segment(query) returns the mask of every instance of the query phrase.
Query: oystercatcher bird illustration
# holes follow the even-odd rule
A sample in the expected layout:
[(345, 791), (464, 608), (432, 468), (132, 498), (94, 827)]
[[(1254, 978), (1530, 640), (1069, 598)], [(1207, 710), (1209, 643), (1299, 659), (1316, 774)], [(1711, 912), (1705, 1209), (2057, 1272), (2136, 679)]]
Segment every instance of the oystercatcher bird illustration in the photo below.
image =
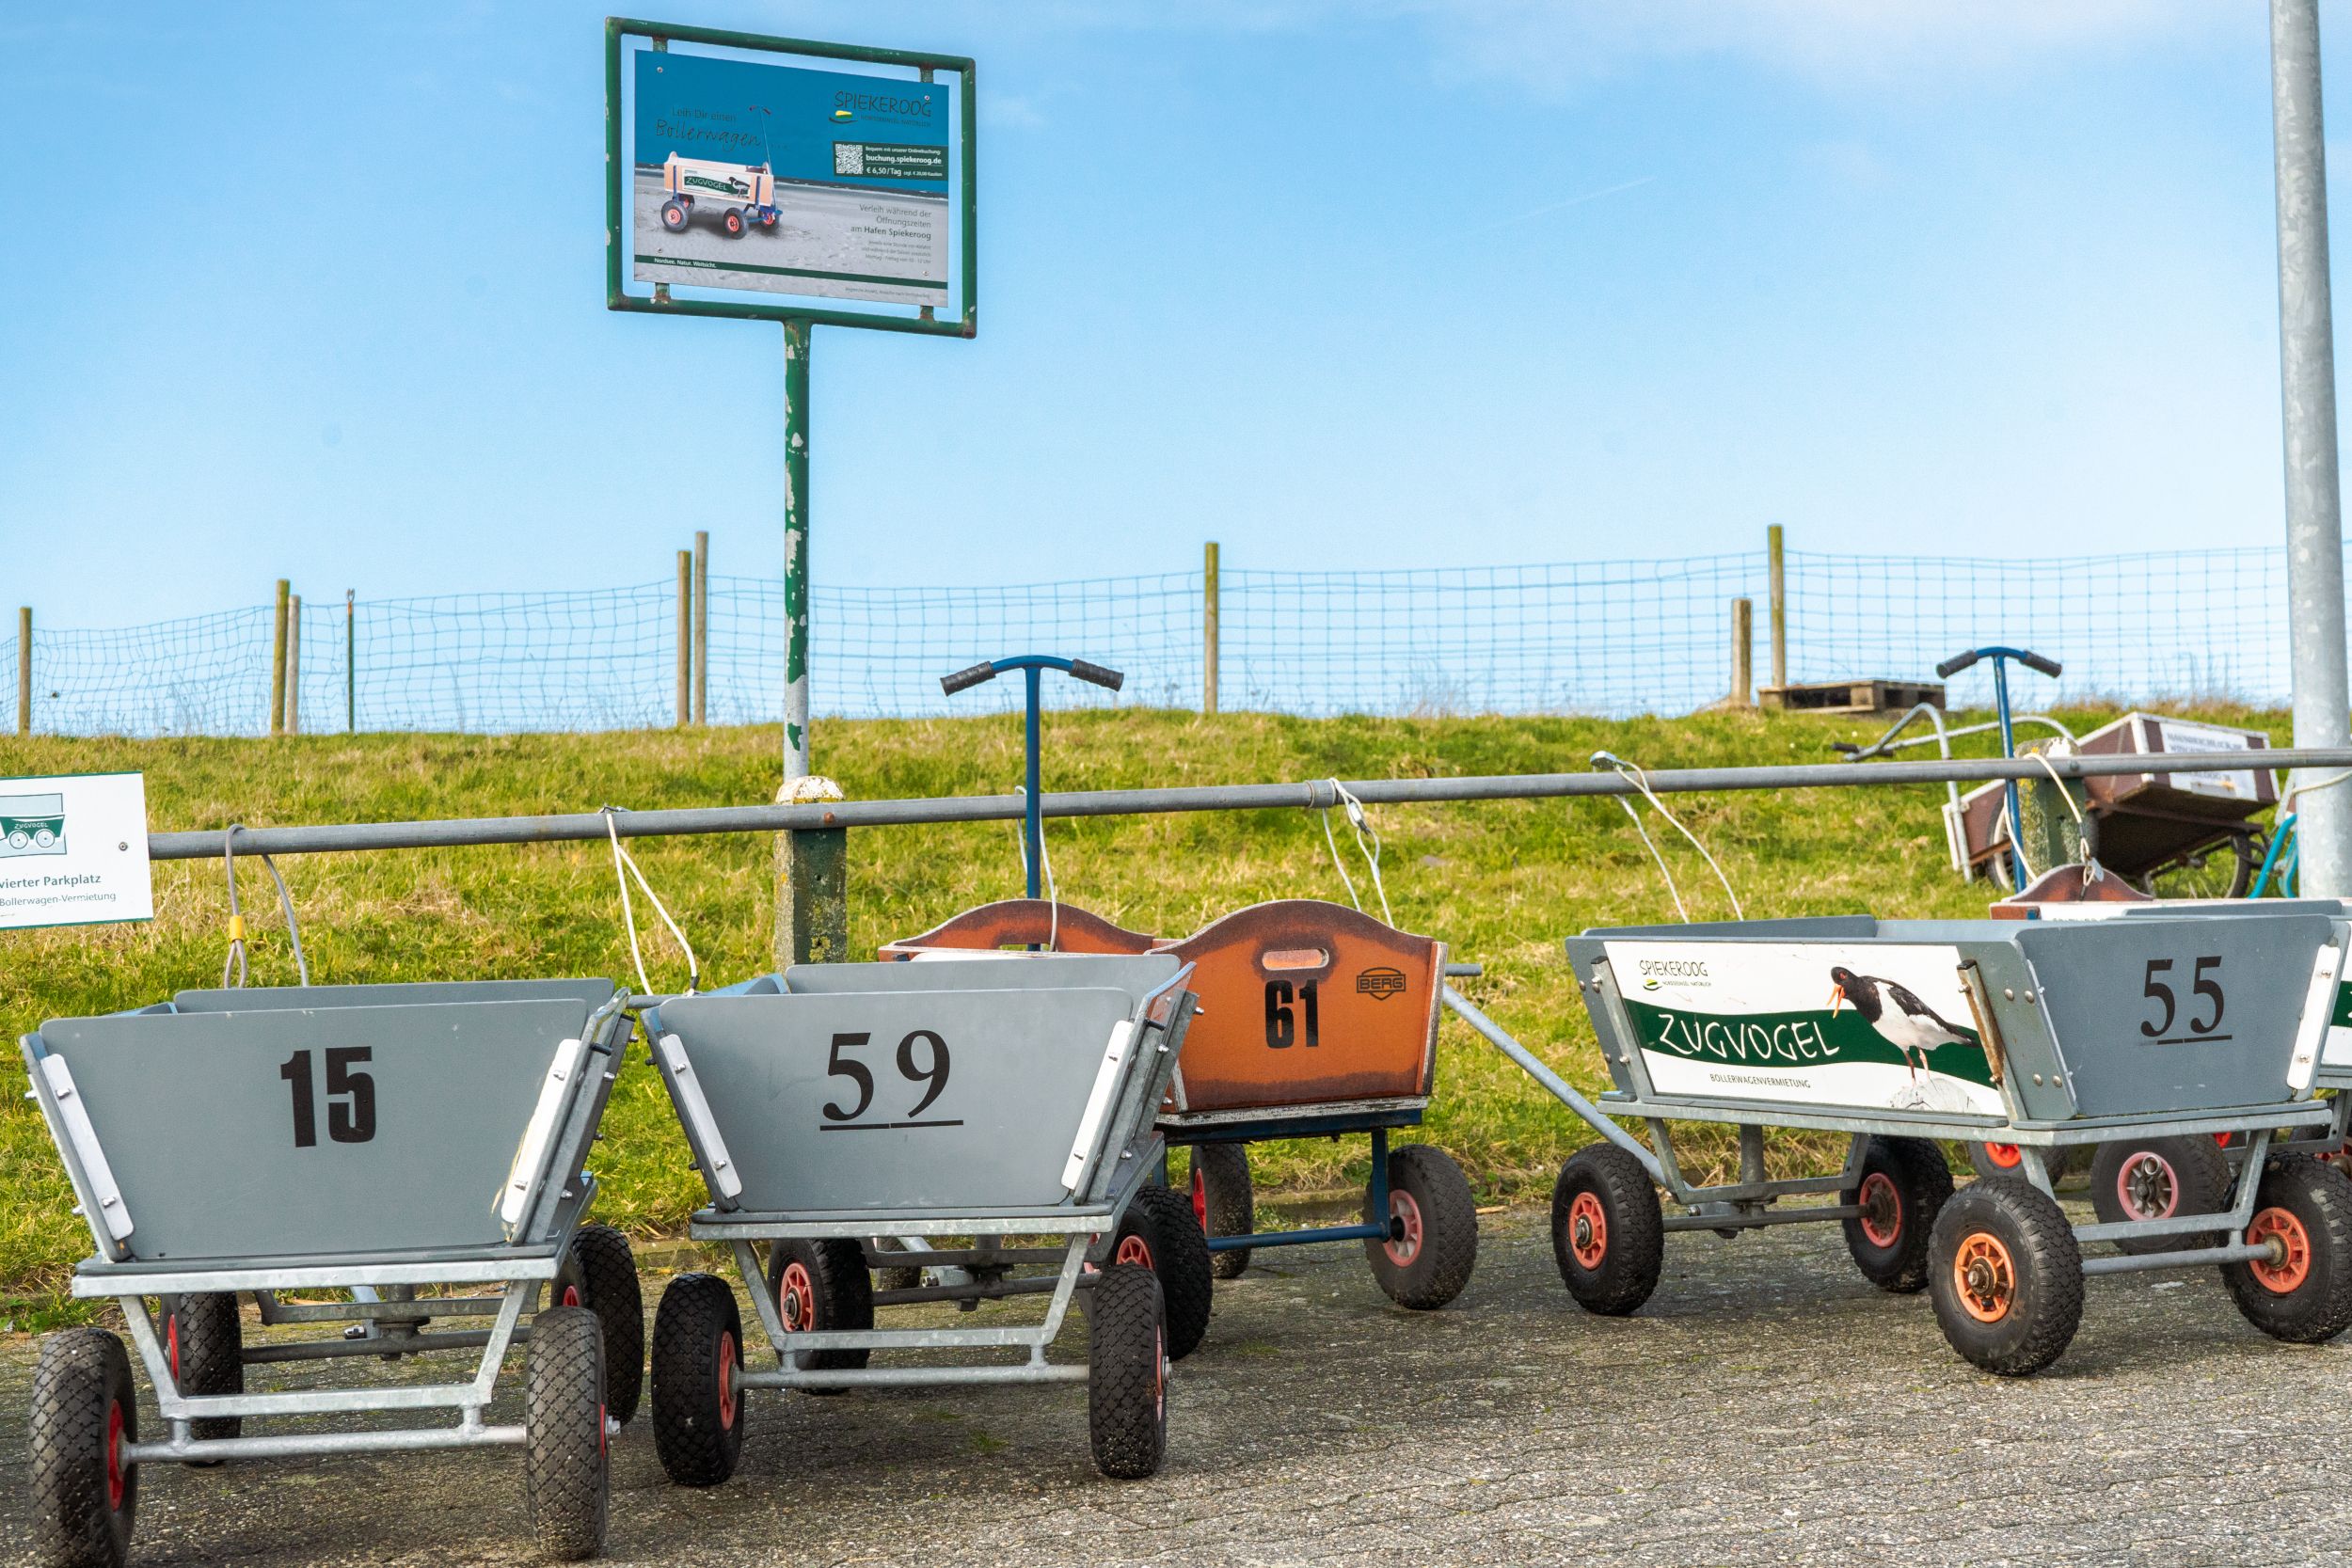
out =
[(1942, 1045), (1969, 1042), (1974, 1037), (1945, 1020), (1906, 986), (1883, 978), (1858, 974), (1840, 965), (1832, 969), (1832, 1015), (1849, 1002), (1881, 1037), (1899, 1049), (1915, 1079), (1928, 1066), (1928, 1053)]

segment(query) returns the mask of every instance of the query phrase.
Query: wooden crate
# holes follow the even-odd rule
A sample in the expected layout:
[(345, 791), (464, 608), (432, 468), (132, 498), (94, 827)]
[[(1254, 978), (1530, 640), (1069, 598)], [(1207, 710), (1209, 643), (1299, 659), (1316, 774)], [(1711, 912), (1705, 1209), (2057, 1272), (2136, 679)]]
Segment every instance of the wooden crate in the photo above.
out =
[(1946, 687), (1941, 683), (1870, 679), (1822, 683), (1808, 683), (1759, 688), (1759, 701), (1763, 707), (1842, 715), (1883, 716), (1903, 712), (1924, 702), (1940, 709), (1946, 706)]

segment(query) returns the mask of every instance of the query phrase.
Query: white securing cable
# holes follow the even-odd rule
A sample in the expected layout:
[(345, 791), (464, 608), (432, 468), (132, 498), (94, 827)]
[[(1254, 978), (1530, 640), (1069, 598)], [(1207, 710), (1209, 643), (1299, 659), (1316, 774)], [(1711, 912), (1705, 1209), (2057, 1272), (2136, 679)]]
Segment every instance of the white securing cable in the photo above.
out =
[[(1744, 920), (1744, 912), (1740, 898), (1715, 858), (1699, 838), (1676, 817), (1647, 784), (1645, 772), (1640, 766), (1605, 752), (1594, 753), (1593, 762), (1606, 765), (1634, 786), (1648, 803), (1696, 849), (1723, 887), (1732, 906), (1735, 918)], [(1616, 800), (1633, 821), (1639, 835), (1657, 863), (1683, 923), (1691, 922), (1661, 854), (1651, 841), (1631, 804), (1621, 796)]]
[[(1058, 897), (1044, 831), (1046, 821), (1041, 815), (1038, 838), (1040, 866), (1049, 903), (1049, 928), (1046, 952), (1057, 952), (1058, 924)], [(1028, 850), (1025, 817), (1013, 825), (1023, 866), (1025, 886), (1028, 870)], [(1025, 798), (1026, 789), (1025, 784), (1016, 786), (1016, 795)]]
[(632, 875), (684, 953), (689, 968), (687, 994), (692, 995), (698, 988), (699, 974), (698, 962), (689, 942), (630, 855), (623, 848), (617, 831), (615, 813), (625, 809), (607, 805), (599, 808), (599, 814), (606, 816), (631, 956), (643, 995), (654, 993), (643, 962), (627, 877)]
[[(249, 977), (245, 930), (235, 877), (233, 837), (244, 825), (231, 822), (224, 833), (224, 860), (230, 915), (230, 942), (224, 962), (222, 987), (244, 988)], [(261, 859), (272, 878), (287, 926), (300, 986), (308, 987), (310, 983), (296, 917), (285, 881), (269, 855), (263, 852)]]
[[(1360, 800), (1348, 791), (1336, 777), (1327, 780), (1344, 810), (1359, 850), (1366, 862), (1371, 881), (1380, 904), (1384, 923), (1395, 926), (1385, 892), (1380, 870), (1381, 843), (1376, 829), (1373, 828)], [(1322, 822), (1331, 858), (1355, 908), (1360, 912), (1363, 905), (1337, 847), (1330, 823), (1330, 806), (1322, 807)]]

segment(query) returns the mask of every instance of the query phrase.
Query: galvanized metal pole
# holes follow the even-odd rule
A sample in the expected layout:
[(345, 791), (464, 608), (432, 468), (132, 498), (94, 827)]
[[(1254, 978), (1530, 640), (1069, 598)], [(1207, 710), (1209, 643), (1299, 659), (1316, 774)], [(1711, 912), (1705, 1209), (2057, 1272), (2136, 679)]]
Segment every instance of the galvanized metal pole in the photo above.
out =
[(1784, 689), (1788, 684), (1786, 604), (1784, 578), (1784, 534), (1782, 526), (1775, 524), (1768, 527), (1769, 601), (1772, 684), (1775, 689)]
[(675, 703), (676, 727), (686, 727), (691, 719), (691, 553), (681, 548), (675, 555), (676, 589), (675, 610)]
[(299, 734), (299, 706), (301, 617), (301, 595), (292, 595), (289, 600), (287, 621), (284, 728), (288, 735)]
[(808, 321), (793, 320), (785, 322), (786, 525), (785, 608), (787, 623), (787, 664), (784, 701), (784, 774), (787, 783), (810, 774), (809, 736), (808, 514), (809, 357), (812, 331)]
[(1204, 628), (1202, 709), (1204, 714), (1215, 715), (1218, 709), (1220, 592), (1219, 544), (1210, 540), (1205, 546), (1204, 570)]
[(694, 533), (693, 559), (692, 688), (692, 722), (698, 727), (707, 723), (708, 602), (708, 555), (709, 534), (706, 530)]
[(1034, 900), (1040, 896), (1042, 861), (1041, 831), (1041, 669), (1033, 665), (1025, 668), (1025, 779), (1024, 833), (1027, 897)]
[(282, 733), (287, 652), (289, 579), (278, 579), (275, 591), (274, 632), (271, 684), (268, 715), (268, 733), (274, 736)]
[[(2348, 688), (2319, 40), (2316, 0), (2273, 0), (2270, 8), (2280, 287), (2284, 462), (2294, 744), (2299, 748), (2340, 747), (2352, 736), (2352, 688)], [(2327, 788), (2297, 799), (2301, 891), (2329, 897), (2352, 893), (2352, 794)]]
[(18, 621), (18, 653), (17, 733), (22, 736), (29, 736), (32, 732), (32, 637), (33, 622), (31, 606), (20, 607)]
[(347, 733), (356, 733), (356, 590), (346, 589), (346, 723)]

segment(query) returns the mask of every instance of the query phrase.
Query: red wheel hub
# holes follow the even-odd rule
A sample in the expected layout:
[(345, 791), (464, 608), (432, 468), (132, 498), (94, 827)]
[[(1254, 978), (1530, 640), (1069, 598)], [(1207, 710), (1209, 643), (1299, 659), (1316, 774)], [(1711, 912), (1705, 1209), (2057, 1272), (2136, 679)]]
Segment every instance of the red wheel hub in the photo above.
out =
[(1882, 1249), (1893, 1247), (1900, 1238), (1902, 1212), (1899, 1192), (1890, 1178), (1883, 1172), (1873, 1171), (1866, 1177), (1859, 1189), (1858, 1201), (1861, 1212), (1858, 1222), (1863, 1234), (1872, 1246)]
[(738, 1412), (738, 1392), (735, 1382), (735, 1374), (739, 1354), (736, 1338), (732, 1332), (722, 1331), (718, 1350), (719, 1418), (722, 1430), (731, 1430), (736, 1422)]
[(2256, 1281), (2274, 1294), (2288, 1295), (2304, 1285), (2312, 1270), (2312, 1253), (2308, 1231), (2300, 1220), (2286, 1209), (2274, 1207), (2260, 1211), (2249, 1224), (2245, 1236), (2249, 1244), (2270, 1243), (2275, 1249), (2270, 1259), (2249, 1259), (2249, 1268)]
[(1190, 1198), (1192, 1210), (1197, 1222), (1205, 1235), (1208, 1229), (1205, 1181), (1197, 1163), (1192, 1169), (1190, 1180)]
[(2013, 1259), (2002, 1240), (1987, 1232), (1977, 1231), (1963, 1238), (1955, 1255), (1953, 1266), (1954, 1282), (1960, 1305), (1976, 1321), (1989, 1324), (2004, 1321), (2015, 1301), (2016, 1280)]
[(1114, 1257), (1115, 1262), (1139, 1264), (1147, 1268), (1153, 1268), (1152, 1255), (1147, 1242), (1138, 1234), (1131, 1234), (1120, 1239)]
[(804, 1264), (796, 1259), (787, 1264), (779, 1280), (779, 1309), (787, 1332), (798, 1333), (817, 1327), (813, 1279)]
[(181, 1363), (180, 1340), (177, 1314), (175, 1312), (167, 1317), (166, 1340), (169, 1369), (176, 1386), (178, 1382)]
[(107, 1493), (110, 1511), (119, 1511), (122, 1508), (127, 1487), (126, 1476), (120, 1454), (125, 1420), (122, 1405), (119, 1402), (109, 1405), (105, 1459)]
[(1996, 1167), (2005, 1170), (2014, 1169), (2022, 1164), (2022, 1152), (2018, 1145), (2011, 1143), (1988, 1143), (1983, 1146), (1988, 1161)]
[(1417, 1258), (1423, 1242), (1423, 1222), (1418, 1201), (1408, 1193), (1392, 1188), (1390, 1196), (1390, 1239), (1385, 1245), (1385, 1253), (1391, 1262), (1401, 1267), (1411, 1265)]
[(565, 1307), (577, 1307), (581, 1305), (580, 1293), (577, 1285), (567, 1283), (563, 1290), (560, 1305)]
[(2183, 1187), (2173, 1164), (2153, 1150), (2140, 1150), (2128, 1157), (2118, 1171), (2115, 1191), (2122, 1212), (2132, 1220), (2169, 1218), (2179, 1210)]
[(1605, 1210), (1596, 1193), (1579, 1192), (1571, 1202), (1568, 1219), (1568, 1241), (1571, 1253), (1580, 1266), (1587, 1270), (1598, 1270), (1606, 1257), (1608, 1244), (1608, 1227)]

